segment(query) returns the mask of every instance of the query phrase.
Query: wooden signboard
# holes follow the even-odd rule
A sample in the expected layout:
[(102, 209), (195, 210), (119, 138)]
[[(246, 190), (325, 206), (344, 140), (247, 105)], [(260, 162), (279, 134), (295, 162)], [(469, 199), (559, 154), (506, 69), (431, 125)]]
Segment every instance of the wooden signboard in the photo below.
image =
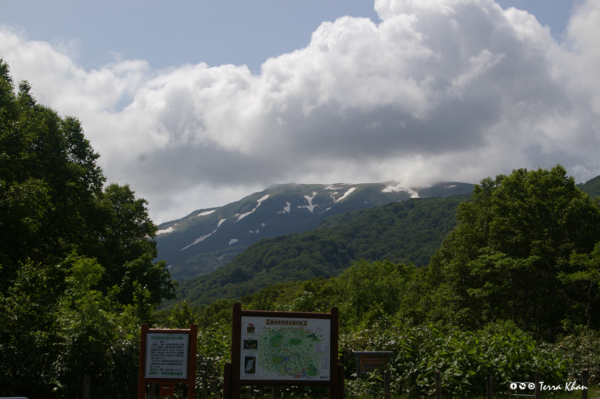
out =
[(393, 352), (389, 351), (356, 351), (352, 352), (357, 356), (357, 375), (366, 375), (375, 371), (384, 372), (386, 369), (390, 361), (390, 357)]
[(231, 364), (226, 364), (224, 399), (240, 399), (240, 385), (301, 386), (324, 386), (329, 387), (331, 399), (343, 399), (343, 367), (338, 366), (337, 352), (338, 348), (338, 310), (334, 306), (329, 313), (251, 311), (243, 311), (240, 304), (236, 303), (233, 308), (232, 331)]
[(145, 399), (146, 383), (159, 383), (160, 396), (173, 396), (175, 383), (188, 383), (188, 399), (195, 398), (196, 351), (197, 337), (197, 325), (190, 325), (190, 329), (150, 329), (147, 323), (142, 324), (138, 384), (138, 399)]

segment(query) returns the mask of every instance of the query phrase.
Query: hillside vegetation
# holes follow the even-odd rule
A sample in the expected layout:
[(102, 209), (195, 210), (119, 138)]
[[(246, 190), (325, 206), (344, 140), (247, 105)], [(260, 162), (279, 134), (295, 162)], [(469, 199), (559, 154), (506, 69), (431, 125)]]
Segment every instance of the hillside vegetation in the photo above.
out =
[(592, 198), (596, 198), (600, 197), (600, 176), (598, 176), (584, 183), (580, 184), (577, 185), (578, 188), (584, 192), (585, 192), (591, 196)]
[(314, 277), (329, 277), (338, 275), (353, 262), (360, 259), (373, 260), (389, 260), (393, 262), (425, 266), (444, 238), (456, 224), (455, 214), (459, 203), (469, 196), (453, 196), (445, 198), (411, 199), (406, 201), (334, 216), (322, 222), (317, 229), (305, 233), (282, 236), (272, 239), (264, 239), (250, 247), (228, 264), (208, 275), (181, 282), (177, 293), (179, 298), (194, 304), (207, 304), (219, 298), (235, 298), (254, 292), (271, 284), (297, 280), (307, 280)]

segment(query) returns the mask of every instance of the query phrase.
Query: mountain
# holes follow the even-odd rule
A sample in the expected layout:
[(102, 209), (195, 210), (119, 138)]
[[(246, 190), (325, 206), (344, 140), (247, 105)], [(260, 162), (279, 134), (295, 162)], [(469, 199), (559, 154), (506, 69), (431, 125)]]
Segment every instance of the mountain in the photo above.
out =
[(585, 192), (591, 196), (592, 198), (596, 198), (600, 197), (600, 176), (598, 176), (590, 180), (585, 183), (581, 183), (576, 186), (580, 189), (580, 190)]
[(275, 283), (303, 280), (321, 276), (328, 278), (339, 274), (355, 260), (364, 259), (374, 261), (387, 259), (396, 263), (413, 263), (420, 267), (426, 265), (445, 237), (456, 225), (455, 213), (459, 203), (469, 199), (470, 195), (458, 195), (445, 198), (412, 199), (405, 201), (333, 216), (322, 222), (316, 230), (266, 239), (252, 245), (230, 263), (209, 274), (181, 282), (177, 292), (178, 300), (186, 300), (192, 304), (208, 304), (220, 298), (239, 298)]
[(320, 222), (329, 217), (340, 214), (420, 197), (448, 196), (458, 194), (466, 194), (472, 192), (473, 184), (448, 182), (425, 188), (404, 188), (394, 183), (311, 185), (292, 184), (274, 185), (261, 192), (252, 194), (238, 201), (221, 207), (196, 210), (184, 218), (160, 224), (157, 239), (158, 259), (167, 261), (172, 278), (180, 281), (208, 273), (230, 262), (239, 254), (251, 245), (265, 238), (272, 238), (288, 234), (305, 232), (316, 228)]

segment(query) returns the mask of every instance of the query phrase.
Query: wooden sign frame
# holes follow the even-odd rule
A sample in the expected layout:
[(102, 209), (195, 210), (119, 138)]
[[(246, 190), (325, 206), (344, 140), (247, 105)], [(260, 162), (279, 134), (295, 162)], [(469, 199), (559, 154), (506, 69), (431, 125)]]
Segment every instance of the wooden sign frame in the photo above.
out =
[[(158, 383), (160, 387), (171, 388), (166, 390), (166, 392), (172, 392), (172, 387), (177, 383), (183, 383), (188, 384), (188, 399), (195, 399), (196, 354), (197, 348), (197, 325), (190, 325), (190, 329), (150, 329), (148, 323), (143, 323), (141, 327), (141, 334), (140, 355), (138, 379), (138, 399), (145, 399), (146, 391), (146, 384), (151, 383)], [(156, 334), (185, 334), (189, 335), (188, 346), (188, 369), (187, 378), (146, 378), (145, 373), (147, 342), (147, 333)]]
[[(231, 363), (225, 364), (224, 383), (224, 399), (240, 399), (240, 389), (242, 385), (249, 386), (318, 386), (329, 387), (329, 399), (344, 399), (344, 375), (343, 366), (338, 366), (338, 343), (339, 315), (337, 307), (332, 307), (329, 313), (291, 312), (284, 312), (249, 310), (242, 310), (240, 302), (233, 304), (232, 327)], [(321, 319), (330, 320), (329, 361), (329, 381), (308, 379), (280, 380), (255, 380), (241, 379), (240, 364), (242, 345), (242, 319), (244, 317), (260, 317), (280, 319)]]

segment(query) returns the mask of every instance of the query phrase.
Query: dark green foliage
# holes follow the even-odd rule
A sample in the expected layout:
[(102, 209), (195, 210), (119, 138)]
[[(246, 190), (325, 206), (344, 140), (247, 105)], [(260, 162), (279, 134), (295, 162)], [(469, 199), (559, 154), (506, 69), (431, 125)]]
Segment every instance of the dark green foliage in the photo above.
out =
[(70, 398), (79, 396), (83, 375), (91, 375), (95, 392), (117, 398), (131, 397), (136, 391), (135, 379), (137, 374), (136, 360), (139, 353), (139, 333), (140, 313), (138, 307), (120, 305), (115, 299), (115, 294), (105, 295), (94, 289), (102, 277), (104, 269), (92, 259), (71, 257), (58, 266), (41, 267), (28, 263), (19, 269), (18, 275), (5, 295), (0, 295), (0, 364), (2, 368), (0, 396), (26, 396), (30, 398)]
[(209, 275), (182, 282), (177, 296), (191, 303), (208, 303), (217, 298), (230, 298), (241, 297), (275, 283), (308, 279), (321, 276), (326, 278), (337, 275), (359, 258), (374, 261), (387, 259), (393, 262), (413, 263), (419, 266), (426, 265), (444, 237), (455, 225), (454, 215), (460, 201), (467, 200), (467, 196), (455, 196), (446, 198), (415, 199), (335, 216), (323, 221), (317, 230), (269, 239), (261, 240), (236, 257), (232, 263), (218, 269)]

